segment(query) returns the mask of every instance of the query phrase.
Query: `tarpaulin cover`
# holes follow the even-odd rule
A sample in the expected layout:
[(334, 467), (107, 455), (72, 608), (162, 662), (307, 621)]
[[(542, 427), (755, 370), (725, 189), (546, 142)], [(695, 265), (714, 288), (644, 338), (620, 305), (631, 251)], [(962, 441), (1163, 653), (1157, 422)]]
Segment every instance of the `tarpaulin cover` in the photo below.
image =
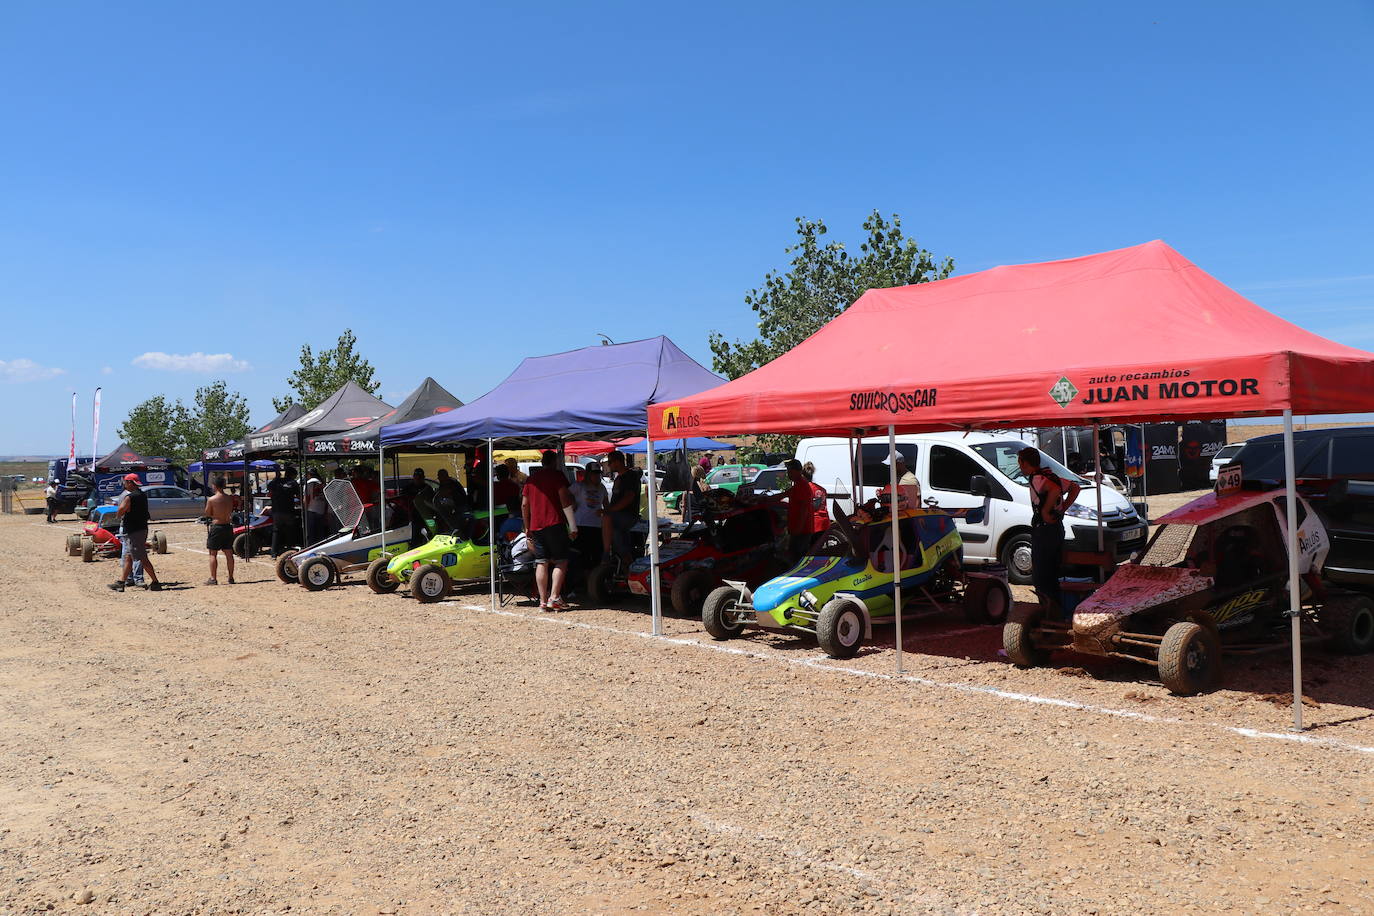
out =
[(488, 438), (529, 440), (531, 444), (560, 438), (644, 434), (648, 405), (662, 400), (682, 398), (720, 384), (722, 380), (705, 369), (664, 336), (608, 346), (594, 346), (546, 356), (526, 358), (509, 377), (491, 391), (471, 403), (440, 416), (382, 427), (382, 443), (387, 449), (405, 445), (434, 447), (478, 443)]
[(1275, 415), (1290, 407), (1297, 414), (1374, 412), (1374, 354), (1332, 342), (1269, 313), (1210, 276), (1160, 240), (1070, 260), (1002, 267), (925, 284), (870, 291), (804, 342), (765, 366), (698, 396), (658, 400), (650, 411), (652, 434), (805, 433), (843, 435), (856, 429), (918, 431)]
[(306, 453), (316, 455), (345, 455), (351, 453), (377, 453), (379, 446), (379, 432), (383, 426), (402, 423), (446, 413), (462, 406), (463, 402), (446, 390), (431, 377), (427, 377), (399, 406), (385, 414), (360, 426), (342, 432), (310, 437), (306, 442)]
[(165, 469), (171, 466), (169, 460), (165, 457), (148, 456), (137, 453), (124, 442), (120, 442), (114, 450), (100, 459), (95, 466), (95, 471), (110, 473), (124, 470), (143, 469)]
[[(220, 447), (204, 450), (201, 457), (203, 461), (219, 462), (226, 461), (242, 461), (245, 445), (242, 440), (235, 440)], [(306, 410), (303, 405), (293, 403), (266, 424), (253, 431), (252, 435), (265, 433), (295, 421), (305, 414)]]
[(278, 452), (300, 449), (309, 437), (348, 430), (367, 423), (391, 410), (391, 406), (369, 394), (354, 382), (350, 380), (317, 407), (293, 421), (269, 431), (250, 434), (246, 451), (247, 456), (268, 455)]

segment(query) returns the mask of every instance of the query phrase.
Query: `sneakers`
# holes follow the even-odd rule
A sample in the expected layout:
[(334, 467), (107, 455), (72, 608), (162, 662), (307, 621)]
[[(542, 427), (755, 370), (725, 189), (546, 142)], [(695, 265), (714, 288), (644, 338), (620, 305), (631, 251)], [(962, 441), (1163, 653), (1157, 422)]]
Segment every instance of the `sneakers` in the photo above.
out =
[(146, 587), (150, 591), (162, 591), (162, 585), (160, 581), (155, 581), (150, 584)]
[(545, 610), (556, 612), (568, 611), (569, 607), (561, 598), (555, 598), (550, 600)]
[(108, 588), (117, 592), (124, 592), (127, 584), (123, 581), (117, 581), (108, 585)]

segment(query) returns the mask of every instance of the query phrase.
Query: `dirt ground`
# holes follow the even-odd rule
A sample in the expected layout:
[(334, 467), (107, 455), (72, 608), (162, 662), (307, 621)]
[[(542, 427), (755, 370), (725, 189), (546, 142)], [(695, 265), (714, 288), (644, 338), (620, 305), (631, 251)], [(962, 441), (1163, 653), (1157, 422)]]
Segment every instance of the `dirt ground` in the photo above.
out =
[(156, 560), (169, 591), (109, 593), (113, 561), (85, 564), (60, 549), (75, 525), (0, 516), (5, 593), (0, 600), (0, 913), (677, 913), (1374, 913), (1374, 659), (1308, 655), (1308, 732), (1288, 733), (1288, 667), (1282, 655), (1233, 664), (1224, 690), (1193, 699), (1172, 698), (1144, 668), (1059, 657), (1059, 668), (1019, 671), (999, 657), (1000, 633), (949, 617), (907, 626), (902, 678), (889, 633), (852, 662), (828, 661), (808, 639), (756, 634), (716, 644), (692, 621), (667, 618), (664, 637), (652, 638), (645, 606), (542, 615), (526, 605), (493, 611), (480, 588), (428, 606), (353, 584), (315, 594), (276, 581), (266, 561), (239, 566), (240, 585), (207, 587), (200, 525), (165, 525), (173, 552)]

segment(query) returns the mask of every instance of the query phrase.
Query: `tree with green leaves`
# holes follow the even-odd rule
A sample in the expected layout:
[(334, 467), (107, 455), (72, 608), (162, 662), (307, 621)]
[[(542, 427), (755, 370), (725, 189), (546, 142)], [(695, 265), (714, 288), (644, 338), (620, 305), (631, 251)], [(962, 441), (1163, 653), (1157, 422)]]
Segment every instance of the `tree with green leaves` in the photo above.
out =
[(197, 388), (191, 409), (182, 408), (183, 424), (180, 435), (186, 455), (198, 458), (205, 449), (217, 447), (246, 436), (252, 429), (247, 401), (242, 395), (229, 389), (225, 381), (219, 380), (210, 385)]
[(351, 329), (346, 329), (340, 336), (335, 347), (321, 352), (316, 356), (309, 344), (302, 345), (300, 356), (301, 365), (288, 379), (288, 384), (294, 392), (272, 402), (277, 413), (283, 411), (293, 403), (300, 403), (309, 408), (317, 406), (348, 381), (353, 381), (370, 394), (375, 394), (381, 383), (374, 379), (375, 368), (355, 351), (357, 340)]
[[(728, 342), (718, 331), (710, 335), (709, 343), (713, 356), (713, 369), (733, 380), (791, 350), (848, 307), (868, 289), (894, 287), (944, 279), (954, 271), (952, 258), (937, 259), (903, 232), (900, 216), (894, 213), (889, 221), (875, 209), (862, 224), (867, 236), (853, 257), (842, 242), (824, 240), (829, 230), (823, 221), (796, 218), (797, 242), (785, 250), (792, 256), (790, 267), (782, 273), (768, 271), (761, 286), (745, 294), (745, 302), (758, 317), (758, 337), (753, 340)], [(789, 451), (795, 447), (796, 437), (758, 436), (761, 451)]]
[(157, 395), (134, 406), (118, 430), (119, 437), (134, 451), (146, 455), (174, 458), (182, 456), (185, 452), (184, 432), (187, 424), (187, 411), (179, 400), (174, 403), (161, 395)]

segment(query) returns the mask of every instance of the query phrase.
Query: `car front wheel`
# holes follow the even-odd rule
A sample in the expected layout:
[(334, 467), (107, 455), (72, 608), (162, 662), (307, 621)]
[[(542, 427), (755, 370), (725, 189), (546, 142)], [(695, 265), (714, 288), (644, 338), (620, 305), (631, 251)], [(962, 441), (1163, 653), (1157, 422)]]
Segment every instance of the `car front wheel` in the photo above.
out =
[(1032, 543), (1030, 533), (1023, 531), (1007, 539), (1002, 548), (1000, 560), (1008, 571), (1008, 578), (1011, 584), (1027, 585), (1032, 583)]

